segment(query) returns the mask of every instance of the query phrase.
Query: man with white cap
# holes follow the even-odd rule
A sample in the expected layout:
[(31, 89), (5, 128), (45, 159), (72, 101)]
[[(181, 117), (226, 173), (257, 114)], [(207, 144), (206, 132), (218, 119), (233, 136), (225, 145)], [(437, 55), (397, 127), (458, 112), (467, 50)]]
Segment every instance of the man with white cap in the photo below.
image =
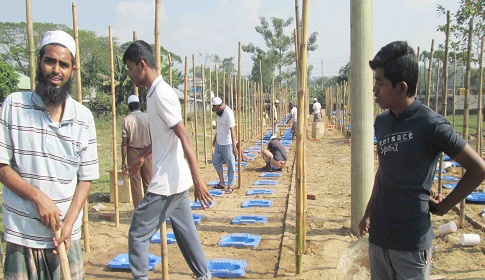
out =
[[(122, 124), (122, 141), (121, 145), (122, 165), (123, 174), (128, 172), (128, 166), (138, 157), (140, 152), (147, 147), (151, 145), (151, 139), (149, 125), (149, 118), (147, 113), (141, 111), (140, 101), (138, 95), (130, 95), (127, 101), (130, 114), (123, 119)], [(152, 177), (152, 154), (145, 157), (143, 163), (134, 176), (130, 177), (132, 201), (134, 208), (138, 206), (147, 190), (147, 189)]]
[(319, 103), (317, 98), (314, 98), (314, 103), (312, 107), (313, 113), (312, 113), (314, 117), (313, 122), (320, 122), (320, 117), (324, 117), (322, 115), (321, 108), (321, 104)]
[[(215, 168), (219, 178), (219, 184), (215, 186), (215, 188), (226, 189), (226, 193), (232, 193), (232, 188), (235, 183), (235, 157), (238, 152), (234, 129), (236, 124), (234, 114), (232, 109), (222, 102), (221, 97), (214, 97), (212, 101), (213, 110), (216, 114), (216, 121), (217, 125), (216, 130), (216, 134), (213, 140), (214, 153), (212, 161), (214, 168)], [(227, 166), (228, 182), (227, 187), (224, 178), (222, 165), (224, 162)]]
[[(59, 244), (64, 243), (68, 252), (68, 258), (72, 279), (83, 279), (84, 272), (80, 239), (82, 222), (80, 213), (88, 197), (92, 180), (99, 178), (95, 124), (92, 114), (89, 110), (70, 97), (72, 77), (76, 69), (74, 62), (76, 46), (72, 37), (63, 30), (45, 32), (37, 63), (36, 90), (32, 92), (16, 92), (9, 95), (3, 103), (0, 118), (0, 181), (3, 185), (3, 206), (4, 238), (7, 243), (4, 268), (4, 279), (54, 279), (60, 279), (61, 271), (55, 247)], [(60, 238), (56, 240), (54, 233), (60, 230)]]

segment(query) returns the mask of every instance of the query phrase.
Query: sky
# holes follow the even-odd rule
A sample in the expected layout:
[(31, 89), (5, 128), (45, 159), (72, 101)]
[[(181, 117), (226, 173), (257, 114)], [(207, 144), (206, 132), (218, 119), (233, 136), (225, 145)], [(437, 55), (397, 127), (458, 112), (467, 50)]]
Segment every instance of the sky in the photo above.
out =
[[(206, 55), (217, 55), (221, 58), (233, 57), (237, 68), (238, 58), (238, 42), (245, 44), (251, 43), (263, 49), (267, 49), (261, 35), (254, 29), (260, 22), (260, 17), (265, 17), (269, 23), (272, 17), (288, 19), (295, 16), (295, 0), (162, 0), (160, 27), (161, 45), (183, 58), (187, 56), (190, 62), (194, 53), (196, 65), (204, 64)], [(405, 40), (416, 49), (430, 50), (432, 38), (436, 45), (444, 43), (444, 34), (436, 31), (438, 25), (446, 24), (446, 16), (439, 17), (436, 10), (438, 4), (442, 5), (453, 14), (459, 7), (459, 0), (372, 0), (372, 41), (374, 54), (383, 46), (394, 40)], [(351, 0), (310, 0), (309, 4), (308, 33), (318, 32), (318, 49), (310, 54), (308, 61), (314, 68), (312, 76), (336, 76), (340, 68), (350, 60), (350, 12)], [(112, 27), (113, 36), (118, 38), (120, 43), (131, 41), (135, 30), (139, 39), (154, 43), (155, 7), (155, 0), (79, 0), (77, 4), (78, 29), (95, 31), (98, 36), (108, 36), (108, 27)], [(34, 22), (60, 23), (72, 27), (72, 2), (63, 0), (32, 0), (32, 12)], [(19, 22), (26, 21), (25, 1), (17, 0), (0, 0), (0, 22)], [(252, 67), (251, 55), (243, 52), (241, 66), (244, 75), (249, 74)], [(300, 0), (300, 14), (303, 6)], [(294, 29), (293, 25), (288, 34)]]

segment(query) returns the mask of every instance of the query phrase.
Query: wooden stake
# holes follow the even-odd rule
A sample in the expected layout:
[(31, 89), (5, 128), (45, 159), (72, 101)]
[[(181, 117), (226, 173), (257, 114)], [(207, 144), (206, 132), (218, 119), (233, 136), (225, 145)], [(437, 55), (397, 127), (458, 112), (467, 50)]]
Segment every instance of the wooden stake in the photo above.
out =
[(434, 40), (433, 38), (431, 45), (430, 57), (429, 61), (428, 78), (427, 88), (426, 97), (426, 104), (429, 108), (431, 91), (432, 77), (432, 66), (434, 51)]
[(204, 87), (205, 79), (205, 70), (204, 65), (201, 64), (201, 77), (202, 81), (201, 86), (202, 106), (203, 118), (203, 143), (204, 147), (203, 151), (204, 153), (204, 157), (205, 167), (207, 167), (208, 163), (207, 151), (206, 130), (206, 117), (205, 98), (205, 85)]
[(194, 96), (193, 94), (194, 102), (194, 113), (193, 111), (194, 117), (194, 129), (195, 145), (196, 157), (198, 163), (199, 161), (199, 157), (198, 142), (198, 138), (197, 119), (197, 105), (196, 80), (195, 61), (195, 57), (193, 53), (192, 56), (193, 76), (193, 88)]
[[(57, 246), (57, 251), (59, 258), (60, 265), (62, 277), (63, 280), (71, 280), (70, 266), (69, 265), (66, 248), (64, 241)], [(55, 233), (55, 237), (58, 241), (59, 240), (61, 235), (61, 231), (59, 228)]]
[(26, 0), (26, 11), (27, 31), (28, 35), (29, 55), (29, 66), (30, 82), (31, 90), (34, 91), (35, 89), (35, 66), (36, 62), (35, 57), (35, 47), (33, 33), (32, 7), (31, 0)]
[(241, 188), (242, 186), (242, 154), (241, 129), (241, 116), (242, 112), (241, 99), (241, 84), (242, 80), (241, 75), (242, 74), (241, 67), (241, 59), (242, 55), (241, 42), (238, 42), (238, 74), (237, 93), (236, 91), (237, 97), (237, 107), (238, 105), (237, 112), (238, 112), (237, 117), (237, 123), (238, 127), (237, 132), (237, 140), (239, 144), (238, 155), (238, 187)]
[(476, 146), (476, 150), (480, 157), (484, 156), (483, 155), (482, 141), (483, 135), (483, 116), (482, 112), (483, 108), (482, 96), (483, 88), (483, 57), (485, 41), (485, 36), (483, 36), (482, 39), (481, 44), (481, 48), (479, 58), (479, 85), (478, 102), (477, 123)]
[(185, 56), (185, 64), (184, 83), (184, 125), (187, 129), (187, 112), (188, 108), (187, 104), (188, 92), (188, 58), (189, 57)]
[[(138, 88), (133, 82), (133, 94), (137, 96), (139, 96), (139, 93)], [(134, 43), (137, 39), (137, 35), (136, 31), (133, 31), (133, 41)], [(146, 107), (146, 104), (145, 105)]]

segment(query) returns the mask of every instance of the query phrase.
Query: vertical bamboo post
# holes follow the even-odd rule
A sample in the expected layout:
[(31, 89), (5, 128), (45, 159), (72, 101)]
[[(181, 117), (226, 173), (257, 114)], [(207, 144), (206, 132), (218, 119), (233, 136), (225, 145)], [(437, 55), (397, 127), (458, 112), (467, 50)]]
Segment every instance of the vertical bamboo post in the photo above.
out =
[(452, 115), (452, 124), (455, 129), (455, 118), (456, 100), (456, 68), (457, 64), (456, 57), (456, 51), (454, 52), (453, 65), (453, 96)]
[(188, 106), (187, 107), (188, 89), (188, 58), (189, 57), (185, 56), (185, 63), (184, 82), (184, 125), (187, 129), (187, 116), (188, 116), (187, 112)]
[[(210, 130), (210, 134), (211, 144), (214, 137), (213, 133), (212, 116), (212, 81), (211, 72), (209, 72), (210, 76), (209, 80), (210, 82), (210, 94), (209, 99), (210, 106), (209, 111), (210, 109), (209, 120)], [(215, 70), (216, 89), (216, 95), (214, 96), (218, 96), (218, 78), (217, 65), (214, 66)], [(213, 151), (212, 146), (210, 146), (211, 154), (212, 157), (213, 155), (214, 149)]]
[(263, 132), (264, 126), (264, 118), (265, 118), (264, 114), (265, 106), (263, 88), (263, 81), (262, 74), (263, 76), (262, 69), (262, 62), (263, 61), (259, 60), (260, 81), (260, 90), (261, 108), (262, 112), (260, 122), (261, 128), (260, 126), (261, 144), (261, 154), (263, 153), (264, 149), (263, 145), (264, 131)]
[(117, 176), (117, 154), (116, 123), (116, 117), (115, 90), (114, 67), (113, 41), (112, 36), (112, 28), (113, 27), (109, 26), (109, 43), (110, 51), (111, 83), (112, 108), (112, 137), (113, 151), (112, 149), (113, 155), (113, 183), (112, 181), (114, 193), (115, 215), (115, 226), (119, 228), (119, 208)]
[(222, 83), (223, 95), (223, 99), (222, 97), (223, 103), (228, 104), (228, 102), (226, 100), (226, 77), (225, 70), (223, 70), (223, 76), (222, 74), (223, 79)]
[(242, 80), (241, 63), (242, 50), (241, 49), (241, 42), (238, 42), (238, 72), (237, 93), (236, 91), (237, 97), (237, 107), (238, 105), (237, 112), (238, 110), (237, 119), (237, 127), (238, 125), (237, 134), (237, 140), (239, 144), (238, 155), (238, 187), (241, 188), (242, 186), (242, 172), (241, 174), (242, 166), (242, 154), (241, 131), (241, 117), (242, 113), (241, 96), (241, 84)]
[[(161, 58), (160, 51), (161, 47), (160, 40), (160, 26), (161, 4), (161, 0), (155, 0), (155, 33), (154, 31), (155, 37), (155, 56), (156, 70), (159, 75), (161, 74)], [(166, 222), (164, 221), (160, 228), (160, 237), (161, 241), (160, 244), (161, 248), (162, 264), (162, 280), (169, 280), (168, 259), (168, 251), (166, 233), (167, 233)]]
[[(68, 260), (66, 248), (64, 242), (58, 246), (57, 249), (57, 253), (58, 251), (60, 265), (62, 278), (64, 280), (69, 280), (73, 279), (71, 277), (70, 268)], [(58, 239), (61, 237), (61, 231), (60, 229), (55, 231), (55, 238)]]
[(439, 95), (440, 87), (440, 83), (441, 79), (440, 74), (440, 68), (441, 60), (439, 59), (437, 59), (437, 68), (436, 85), (436, 91), (435, 108), (435, 112), (439, 113), (438, 112)]
[[(421, 72), (419, 71), (420, 55), (420, 48), (418, 45), (417, 51), (417, 55), (416, 55), (418, 66), (418, 70), (419, 72), (417, 73)], [(419, 94), (419, 88), (418, 90), (419, 82), (419, 75), (418, 75), (418, 79), (416, 85), (416, 91), (415, 95), (418, 96)]]
[(426, 104), (429, 108), (430, 102), (431, 89), (432, 79), (432, 67), (434, 51), (434, 40), (433, 38), (431, 45), (430, 56), (429, 60), (428, 79), (426, 97)]
[[(138, 88), (133, 82), (133, 94), (137, 96), (139, 96), (139, 93)], [(133, 41), (134, 43), (137, 39), (137, 35), (136, 31), (133, 31)], [(146, 107), (146, 104), (145, 105)]]
[(199, 162), (199, 158), (198, 141), (198, 136), (197, 117), (197, 94), (196, 89), (197, 91), (196, 80), (195, 57), (194, 54), (192, 54), (192, 63), (193, 75), (193, 79), (194, 105), (194, 130), (195, 144), (196, 156), (197, 162)]
[[(469, 106), (470, 84), (470, 79), (471, 73), (470, 75), (471, 61), (472, 44), (473, 28), (473, 18), (470, 18), (469, 24), (467, 56), (466, 71), (465, 95), (464, 101), (464, 105), (463, 128), (463, 136), (466, 142), (468, 138), (469, 130), (468, 132), (469, 116)], [(464, 198), (460, 203), (460, 207), (459, 228), (463, 228), (464, 224), (465, 212), (466, 203)], [(464, 173), (463, 166), (462, 168), (462, 174)]]
[(206, 117), (205, 98), (205, 85), (204, 87), (205, 79), (205, 72), (204, 65), (201, 65), (201, 77), (202, 81), (201, 88), (202, 101), (203, 123), (203, 146), (205, 167), (207, 167), (208, 163), (207, 150), (206, 131)]
[(32, 11), (32, 7), (31, 0), (26, 0), (26, 11), (27, 31), (28, 35), (29, 57), (29, 70), (30, 82), (31, 90), (34, 91), (35, 89), (35, 47), (33, 35), (33, 26)]
[[(80, 53), (78, 33), (77, 14), (77, 7), (76, 3), (72, 3), (73, 24), (73, 28), (74, 38), (76, 46), (76, 54), (75, 58), (76, 70), (76, 80), (77, 88), (76, 86), (77, 96), (77, 101), (82, 105), (82, 89), (81, 72)], [(85, 252), (90, 252), (90, 240), (89, 227), (88, 206), (88, 202), (87, 199), (83, 207), (82, 230), (84, 242), (84, 248)]]
[(476, 149), (477, 153), (482, 157), (483, 151), (482, 145), (483, 131), (483, 112), (482, 114), (483, 106), (482, 98), (483, 84), (483, 56), (485, 40), (485, 36), (482, 36), (480, 53), (479, 58), (479, 84), (478, 101), (477, 122), (477, 126), (476, 143), (477, 141)]

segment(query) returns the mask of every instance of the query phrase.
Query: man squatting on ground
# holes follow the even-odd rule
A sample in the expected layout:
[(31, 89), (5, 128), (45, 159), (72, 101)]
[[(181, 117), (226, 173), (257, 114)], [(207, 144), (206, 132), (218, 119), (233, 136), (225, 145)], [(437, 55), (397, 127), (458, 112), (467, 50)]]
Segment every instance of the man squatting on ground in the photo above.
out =
[[(141, 111), (139, 97), (135, 95), (130, 95), (127, 101), (130, 114), (123, 119), (122, 124), (122, 142), (121, 146), (122, 164), (122, 173), (128, 173), (128, 167), (132, 162), (144, 148), (148, 147), (151, 143), (148, 114)], [(135, 175), (130, 177), (130, 181), (132, 200), (134, 208), (138, 206), (144, 195), (147, 191), (147, 189), (152, 177), (152, 155), (144, 156), (144, 161), (142, 165)]]
[[(0, 146), (0, 181), (3, 185), (3, 208), (4, 238), (7, 243), (4, 267), (4, 279), (61, 279), (61, 271), (55, 246), (65, 242), (72, 279), (83, 279), (84, 271), (80, 238), (82, 221), (80, 213), (87, 199), (91, 186), (91, 182), (99, 177), (95, 124), (91, 112), (70, 97), (72, 78), (76, 69), (74, 61), (76, 46), (72, 37), (63, 31), (47, 31), (44, 36), (37, 61), (36, 92), (16, 92), (9, 95), (3, 103), (1, 111)], [(53, 235), (58, 228), (61, 232), (60, 238), (56, 240)]]
[(272, 135), (270, 140), (268, 143), (267, 149), (262, 152), (262, 159), (266, 162), (266, 166), (264, 167), (266, 171), (273, 171), (272, 166), (275, 166), (277, 171), (280, 171), (286, 165), (287, 159), (287, 154), (286, 149), (279, 139), (277, 139), (275, 135)]
[(188, 265), (198, 280), (204, 280), (211, 279), (211, 273), (207, 268), (206, 259), (193, 220), (188, 190), (193, 183), (194, 189), (195, 202), (199, 200), (204, 209), (212, 203), (212, 197), (200, 177), (198, 164), (190, 139), (183, 124), (179, 100), (171, 86), (165, 82), (155, 68), (155, 56), (149, 44), (143, 41), (139, 40), (130, 44), (123, 56), (123, 61), (128, 67), (128, 76), (136, 86), (144, 86), (148, 89), (147, 94), (147, 109), (152, 140), (152, 144), (143, 150), (129, 167), (130, 176), (133, 176), (143, 163), (145, 156), (152, 154), (153, 176), (145, 196), (135, 210), (129, 232), (129, 260), (132, 274), (135, 279), (148, 279), (148, 265), (149, 241), (151, 237), (160, 227), (163, 222), (169, 217), (179, 247)]
[(212, 161), (219, 178), (219, 184), (214, 188), (222, 189), (226, 188), (223, 172), (222, 164), (225, 163), (228, 169), (228, 181), (226, 193), (232, 193), (232, 189), (235, 183), (235, 157), (238, 152), (237, 144), (235, 138), (235, 119), (233, 111), (230, 107), (223, 103), (222, 99), (219, 97), (214, 97), (212, 101), (213, 106), (213, 110), (216, 114), (216, 124), (217, 122), (216, 132), (212, 144), (214, 148), (213, 159)]
[[(374, 126), (378, 143), (377, 147), (379, 166), (375, 176), (374, 186), (364, 216), (359, 225), (361, 235), (369, 233), (369, 253), (371, 273), (371, 279), (430, 279), (431, 251), (432, 241), (435, 236), (431, 223), (430, 214), (443, 215), (475, 189), (485, 179), (485, 162), (454, 130), (446, 118), (436, 113), (415, 98), (416, 85), (418, 77), (418, 65), (414, 51), (405, 41), (395, 41), (383, 47), (369, 63), (374, 73), (374, 93), (376, 101), (381, 108), (388, 110), (376, 117)], [(451, 193), (441, 200), (441, 196), (433, 196), (431, 190), (437, 162), (442, 151), (466, 168), (466, 172)]]

